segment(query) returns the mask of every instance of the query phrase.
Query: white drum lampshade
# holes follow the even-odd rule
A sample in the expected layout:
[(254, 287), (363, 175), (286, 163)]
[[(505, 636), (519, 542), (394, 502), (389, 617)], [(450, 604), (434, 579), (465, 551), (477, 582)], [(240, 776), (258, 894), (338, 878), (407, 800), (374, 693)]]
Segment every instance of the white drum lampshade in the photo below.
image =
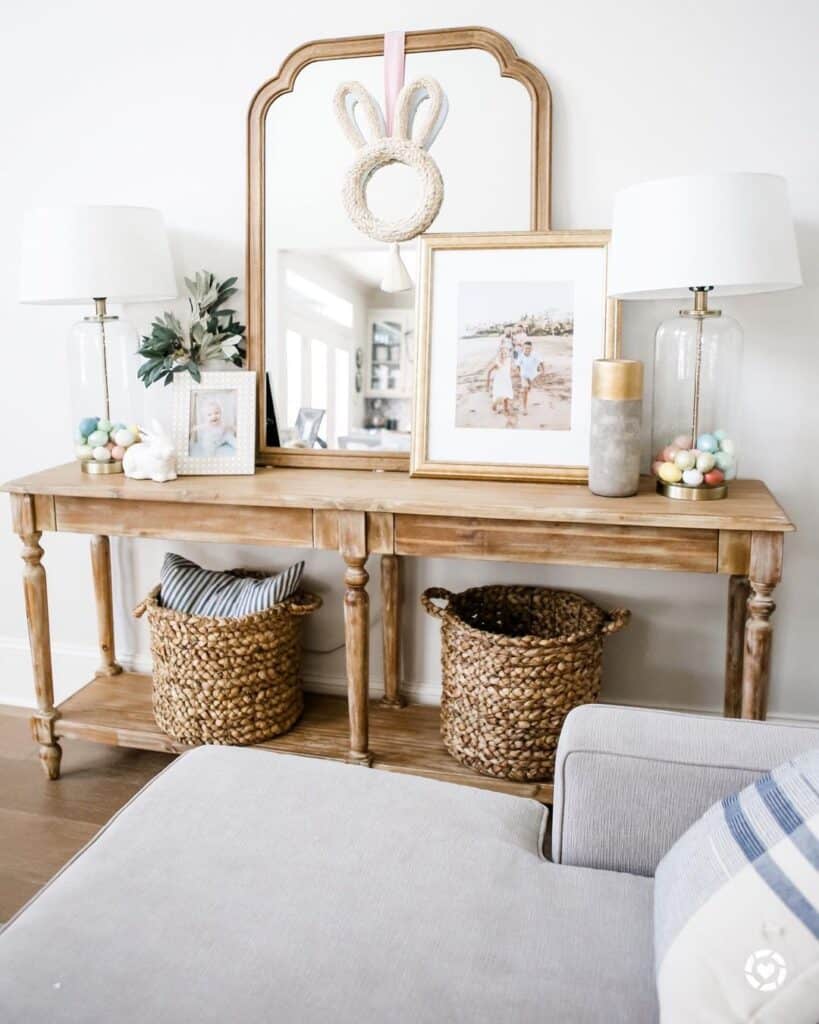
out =
[(720, 498), (727, 493), (726, 483), (736, 476), (738, 463), (737, 429), (743, 334), (737, 321), (708, 306), (708, 294), (727, 296), (780, 290), (800, 286), (802, 279), (785, 178), (771, 174), (733, 173), (673, 178), (645, 183), (619, 192), (615, 198), (608, 278), (609, 295), (622, 299), (665, 299), (693, 296), (693, 306), (659, 325), (655, 341), (653, 444), (652, 470), (658, 478), (658, 490), (670, 497), (689, 499)]
[(107, 300), (125, 303), (175, 299), (177, 292), (169, 244), (161, 212), (151, 208), (119, 206), (84, 206), (35, 209), (26, 214), (23, 227), (20, 290), (21, 303), (70, 305), (94, 303), (95, 312), (72, 327), (69, 345), (69, 370), (75, 450), (85, 472), (120, 472), (124, 445), (116, 443), (132, 437), (138, 410), (136, 371), (137, 331), (129, 324), (107, 313)]

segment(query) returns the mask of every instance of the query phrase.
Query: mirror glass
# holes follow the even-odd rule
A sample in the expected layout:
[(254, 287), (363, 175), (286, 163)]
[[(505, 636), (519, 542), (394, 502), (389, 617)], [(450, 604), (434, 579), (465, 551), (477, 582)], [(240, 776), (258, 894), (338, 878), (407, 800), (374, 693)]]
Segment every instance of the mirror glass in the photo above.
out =
[[(321, 61), (307, 65), (296, 78), (293, 91), (277, 98), (267, 111), (265, 128), (265, 366), (276, 426), (268, 413), (268, 445), (391, 454), (409, 451), (415, 348), (415, 293), (417, 242), (402, 243), (400, 252), (414, 286), (402, 292), (383, 292), (381, 286), (387, 267), (390, 246), (364, 237), (347, 218), (341, 196), (343, 177), (357, 155), (335, 117), (332, 98), (339, 83), (361, 81), (383, 108), (383, 60), (382, 56)], [(496, 58), (480, 49), (407, 54), (406, 82), (425, 74), (437, 78), (448, 98), (448, 117), (430, 150), (444, 179), (444, 201), (431, 231), (485, 231), (528, 230), (531, 225), (531, 98), (521, 81), (501, 77)], [(367, 187), (367, 202), (375, 215), (386, 219), (407, 217), (416, 207), (420, 188), (414, 172), (400, 164), (378, 170)]]

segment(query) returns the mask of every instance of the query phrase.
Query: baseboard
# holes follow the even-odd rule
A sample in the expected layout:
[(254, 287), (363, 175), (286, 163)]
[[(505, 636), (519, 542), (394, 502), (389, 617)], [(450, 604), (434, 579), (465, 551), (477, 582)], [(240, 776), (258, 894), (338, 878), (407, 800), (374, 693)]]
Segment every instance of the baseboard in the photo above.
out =
[[(28, 642), (24, 639), (0, 636), (0, 704), (29, 708), (34, 705)], [(54, 671), (55, 703), (59, 704), (91, 679), (99, 663), (99, 655), (96, 648), (87, 646), (52, 643), (52, 658)], [(345, 696), (347, 689), (345, 676), (306, 671), (303, 676), (306, 691), (323, 694)], [(411, 703), (436, 704), (440, 702), (440, 685), (436, 683), (407, 682), (402, 689), (404, 695)], [(126, 670), (148, 674), (152, 671), (150, 657), (118, 650), (116, 659)], [(372, 678), (370, 688), (371, 695), (375, 700), (383, 695), (383, 679)]]
[[(28, 642), (24, 639), (0, 636), (0, 704), (28, 708), (34, 705)], [(99, 656), (95, 647), (55, 643), (52, 647), (55, 683), (55, 703), (59, 703), (89, 681), (99, 663)], [(663, 702), (640, 699), (630, 701), (606, 694), (606, 703), (628, 706), (632, 705), (693, 714), (722, 715), (722, 707)], [(307, 692), (342, 696), (346, 695), (346, 680), (344, 676), (306, 671), (303, 676)], [(402, 693), (410, 703), (435, 704), (440, 703), (440, 682), (416, 681), (403, 682)], [(117, 659), (127, 670), (149, 674), (152, 669), (149, 657), (118, 651)], [(819, 716), (784, 713), (771, 713), (767, 721), (780, 724), (799, 724), (819, 727)], [(371, 697), (377, 699), (383, 695), (383, 680), (372, 678), (370, 688)]]

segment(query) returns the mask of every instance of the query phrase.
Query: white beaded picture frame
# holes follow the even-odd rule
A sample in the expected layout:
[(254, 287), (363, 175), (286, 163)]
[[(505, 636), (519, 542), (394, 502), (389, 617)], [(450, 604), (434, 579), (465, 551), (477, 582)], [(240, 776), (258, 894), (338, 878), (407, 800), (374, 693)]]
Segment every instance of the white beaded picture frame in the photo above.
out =
[(237, 371), (203, 371), (199, 382), (188, 374), (178, 375), (174, 382), (174, 402), (173, 433), (177, 462), (177, 472), (181, 475), (242, 475), (255, 473), (255, 442), (256, 372)]

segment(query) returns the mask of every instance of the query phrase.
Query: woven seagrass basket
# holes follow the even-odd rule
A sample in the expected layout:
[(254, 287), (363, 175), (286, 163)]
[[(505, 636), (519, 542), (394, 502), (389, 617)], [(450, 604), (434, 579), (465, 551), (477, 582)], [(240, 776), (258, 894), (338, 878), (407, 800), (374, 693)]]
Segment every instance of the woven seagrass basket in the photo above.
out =
[[(629, 611), (620, 609), (607, 613), (579, 595), (537, 587), (495, 585), (469, 589), (456, 595), (442, 588), (429, 588), (420, 599), (426, 611), (441, 620), (443, 685), (441, 708), (441, 731), (445, 747), (457, 761), (486, 775), (517, 781), (543, 780), (552, 777), (558, 738), (566, 715), (575, 706), (596, 701), (600, 691), (603, 638), (622, 628), (630, 617)], [(434, 600), (447, 601), (446, 608), (433, 604)]]
[(164, 732), (181, 743), (246, 745), (258, 743), (289, 730), (304, 710), (301, 683), (301, 618), (321, 607), (321, 598), (304, 592), (261, 612), (233, 619), (191, 615), (168, 609), (159, 604), (159, 586), (133, 611), (137, 618), (146, 613), (150, 627), (153, 664), (153, 709), (156, 722)]

